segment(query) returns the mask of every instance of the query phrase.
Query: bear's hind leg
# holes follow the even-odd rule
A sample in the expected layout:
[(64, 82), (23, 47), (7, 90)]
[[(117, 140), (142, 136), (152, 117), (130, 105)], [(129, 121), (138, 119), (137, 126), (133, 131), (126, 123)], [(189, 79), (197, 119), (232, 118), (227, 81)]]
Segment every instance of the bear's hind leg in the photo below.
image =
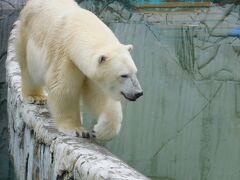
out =
[(43, 88), (35, 84), (31, 78), (27, 69), (28, 68), (21, 68), (22, 86), (22, 93), (24, 101), (31, 104), (37, 104), (41, 105), (46, 103), (46, 98), (43, 92)]
[(22, 79), (21, 84), (22, 90), (22, 94), (24, 101), (25, 101), (32, 104), (45, 104), (46, 102), (46, 98), (44, 95), (42, 87), (33, 82), (33, 81), (28, 70), (28, 67), (26, 57), (26, 43), (22, 37), (24, 37), (20, 34), (18, 34), (16, 41), (16, 50), (17, 56), (21, 71), (21, 75)]

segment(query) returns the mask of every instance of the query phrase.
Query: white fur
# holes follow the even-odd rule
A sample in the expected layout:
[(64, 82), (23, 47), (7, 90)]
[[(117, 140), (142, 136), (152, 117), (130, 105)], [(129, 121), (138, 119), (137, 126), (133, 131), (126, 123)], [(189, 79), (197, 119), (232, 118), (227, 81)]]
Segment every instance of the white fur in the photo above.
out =
[[(80, 104), (81, 100), (99, 120), (94, 129), (97, 139), (102, 140), (109, 140), (119, 132), (121, 126), (122, 114), (120, 100), (124, 98), (120, 92), (124, 85), (123, 80), (119, 80), (119, 76), (123, 73), (132, 75), (136, 73), (137, 69), (128, 51), (133, 48), (130, 44), (126, 46), (121, 44), (109, 28), (98, 18), (91, 12), (81, 8), (72, 0), (29, 0), (27, 4), (21, 13), (21, 22), (18, 30), (16, 47), (22, 75), (22, 91), (24, 99), (30, 99), (31, 103), (36, 103), (41, 104), (45, 99), (42, 90), (45, 85), (48, 91), (48, 103), (51, 113), (57, 124), (59, 131), (75, 134), (75, 130), (81, 133), (85, 131), (81, 125)], [(102, 57), (105, 57), (102, 63), (98, 60)]]
[(37, 47), (32, 39), (29, 39), (27, 46), (27, 63), (30, 68), (28, 68), (30, 74), (33, 79), (33, 81), (39, 84), (44, 85), (45, 83), (44, 75), (47, 73), (47, 65), (44, 60), (45, 59), (47, 58), (47, 51), (43, 49), (40, 49)]

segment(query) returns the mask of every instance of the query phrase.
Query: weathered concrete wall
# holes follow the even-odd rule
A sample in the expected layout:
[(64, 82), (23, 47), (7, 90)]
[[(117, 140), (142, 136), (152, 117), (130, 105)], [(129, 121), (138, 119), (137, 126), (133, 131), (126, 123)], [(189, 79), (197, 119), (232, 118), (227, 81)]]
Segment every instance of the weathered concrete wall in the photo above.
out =
[(18, 179), (80, 179), (88, 180), (97, 179), (148, 179), (117, 158), (104, 148), (94, 144), (88, 140), (77, 138), (71, 138), (59, 133), (55, 128), (47, 108), (43, 106), (32, 105), (23, 103), (20, 95), (21, 91), (20, 85), (21, 81), (19, 66), (16, 61), (14, 44), (15, 36), (15, 28), (11, 33), (8, 48), (8, 56), (6, 62), (8, 89), (8, 110), (9, 120), (10, 142), (10, 153), (13, 159), (16, 175)]
[(5, 179), (10, 180), (15, 178), (14, 175), (14, 171), (12, 166), (11, 165), (9, 154), (9, 145), (8, 141), (9, 137), (8, 127), (7, 106), (7, 86), (5, 81), (6, 79), (5, 61), (7, 56), (7, 49), (9, 34), (12, 27), (13, 22), (16, 21), (17, 18), (20, 10), (23, 6), (25, 4), (26, 0), (1, 0), (0, 3), (0, 136), (0, 172), (0, 179)]
[(14, 8), (9, 8), (11, 7), (7, 6), (5, 1), (0, 1), (0, 179), (11, 179), (12, 173), (8, 153), (8, 128), (7, 107), (7, 92), (6, 77), (5, 62), (7, 55), (7, 47), (10, 30), (12, 29), (12, 25), (13, 23), (16, 19), (18, 17), (19, 11)]

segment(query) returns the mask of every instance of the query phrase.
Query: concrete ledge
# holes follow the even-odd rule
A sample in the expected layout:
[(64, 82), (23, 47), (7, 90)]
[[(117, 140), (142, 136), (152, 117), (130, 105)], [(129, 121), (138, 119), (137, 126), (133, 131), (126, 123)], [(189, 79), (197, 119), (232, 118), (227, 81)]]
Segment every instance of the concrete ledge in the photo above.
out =
[(16, 61), (15, 46), (15, 39), (16, 29), (14, 28), (11, 33), (9, 40), (8, 51), (8, 56), (6, 62), (8, 89), (8, 109), (9, 121), (10, 143), (10, 152), (13, 162), (17, 179), (81, 179), (85, 180), (90, 179), (134, 179), (138, 180), (147, 178), (120, 160), (104, 148), (92, 143), (88, 140), (79, 138), (68, 137), (61, 134), (56, 130), (53, 123), (48, 110), (46, 106), (42, 106), (27, 104), (22, 101), (21, 94), (21, 81), (19, 65)]

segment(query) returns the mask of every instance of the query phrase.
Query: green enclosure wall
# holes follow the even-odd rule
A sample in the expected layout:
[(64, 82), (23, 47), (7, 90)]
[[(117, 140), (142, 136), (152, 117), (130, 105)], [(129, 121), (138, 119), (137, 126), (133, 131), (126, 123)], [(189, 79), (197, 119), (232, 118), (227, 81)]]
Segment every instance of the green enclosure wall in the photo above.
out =
[(124, 119), (120, 135), (106, 145), (112, 152), (146, 175), (153, 179), (166, 180), (240, 180), (240, 174), (240, 45), (240, 41), (234, 29), (239, 27), (239, 6), (230, 4), (223, 6), (214, 5), (210, 7), (196, 11), (147, 14), (135, 12), (131, 13), (124, 8), (119, 7), (116, 3), (112, 3), (102, 11), (92, 8), (92, 4), (84, 4), (103, 18), (123, 43), (131, 43), (135, 46), (132, 55), (138, 69), (138, 76), (144, 90), (144, 96), (136, 102), (127, 102), (123, 103)]

